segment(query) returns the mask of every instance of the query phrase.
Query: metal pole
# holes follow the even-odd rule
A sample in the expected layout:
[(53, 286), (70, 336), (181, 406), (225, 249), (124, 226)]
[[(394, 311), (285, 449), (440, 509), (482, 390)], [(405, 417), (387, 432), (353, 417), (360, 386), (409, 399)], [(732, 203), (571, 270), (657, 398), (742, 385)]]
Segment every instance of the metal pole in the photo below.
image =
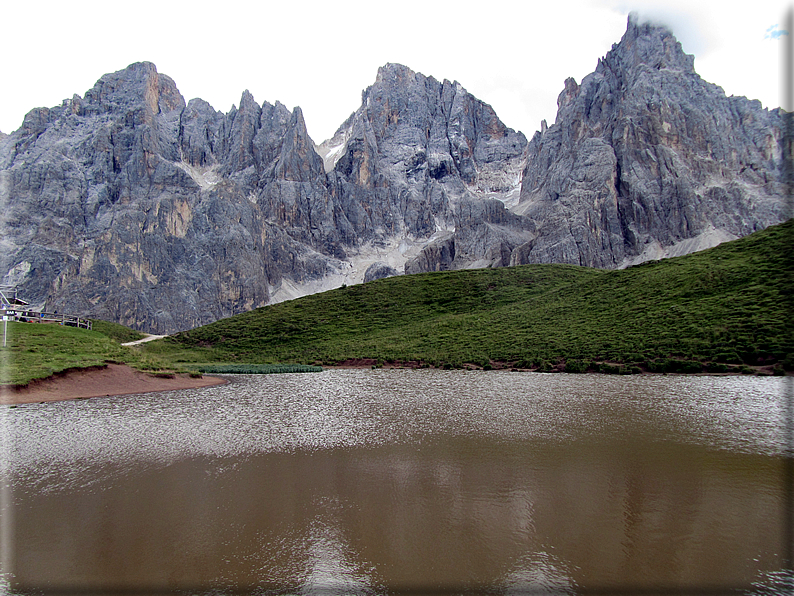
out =
[(3, 317), (4, 328), (3, 337), (3, 347), (5, 348), (7, 344), (6, 342), (7, 332), (7, 322), (8, 322), (6, 317)]

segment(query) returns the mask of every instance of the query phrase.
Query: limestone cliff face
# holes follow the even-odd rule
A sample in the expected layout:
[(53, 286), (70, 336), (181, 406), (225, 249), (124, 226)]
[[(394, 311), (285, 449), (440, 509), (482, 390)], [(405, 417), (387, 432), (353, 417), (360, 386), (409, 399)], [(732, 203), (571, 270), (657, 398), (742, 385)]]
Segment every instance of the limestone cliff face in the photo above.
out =
[(781, 177), (783, 121), (778, 110), (766, 111), (759, 102), (740, 97), (726, 97), (721, 88), (703, 81), (694, 71), (694, 62), (667, 29), (641, 23), (630, 17), (626, 34), (579, 86), (570, 78), (559, 96), (556, 123), (532, 139), (522, 183), (521, 200), (515, 211), (537, 222), (537, 236), (514, 251), (510, 264), (537, 262), (562, 262), (610, 268), (710, 246), (727, 239), (739, 237), (783, 220)]
[(784, 189), (782, 185), (783, 120), (779, 110), (767, 111), (759, 102), (740, 97), (726, 97), (721, 88), (704, 81), (695, 73), (693, 57), (685, 54), (671, 32), (662, 27), (639, 23), (632, 15), (623, 39), (598, 63), (596, 70), (579, 84), (568, 78), (559, 96), (556, 122), (550, 128), (545, 122), (529, 143), (518, 205), (511, 205), (511, 211), (529, 221), (510, 225), (511, 235), (502, 228), (501, 237), (462, 257), (452, 249), (471, 236), (471, 226), (458, 222), (455, 233), (439, 240), (439, 246), (429, 246), (406, 270), (414, 271), (508, 264), (561, 263), (613, 268), (704, 249), (784, 220)]
[(92, 89), (53, 108), (32, 109), (19, 130), (0, 137), (0, 270), (3, 282), (16, 284), (24, 298), (50, 309), (112, 320), (146, 331), (168, 334), (279, 300), (388, 275), (461, 268), (559, 262), (609, 268), (694, 251), (783, 221), (783, 125), (781, 113), (744, 98), (726, 97), (720, 88), (701, 80), (669, 30), (630, 20), (624, 36), (580, 84), (569, 78), (559, 96), (557, 119), (530, 140), (505, 126), (490, 107), (472, 96), (457, 82), (438, 81), (396, 64), (386, 64), (362, 95), (362, 103), (330, 139), (317, 147), (308, 135), (301, 110), (257, 102), (246, 90), (237, 106), (224, 115), (199, 98), (186, 103), (172, 80), (145, 62), (102, 77)]
[(324, 177), (319, 156), (301, 162), (300, 152), (311, 146), (299, 111), (292, 113), (279, 105), (262, 110), (244, 93), (240, 108), (224, 116), (198, 100), (187, 107), (171, 79), (158, 73), (152, 64), (140, 63), (101, 78), (82, 98), (76, 96), (56, 108), (31, 110), (20, 129), (0, 141), (0, 199), (3, 209), (2, 269), (7, 283), (15, 283), (30, 301), (58, 310), (113, 320), (147, 331), (166, 333), (203, 324), (268, 303), (273, 288), (279, 286), (285, 273), (297, 281), (318, 278), (341, 265), (335, 258), (322, 255), (290, 236), (287, 230), (270, 219), (271, 212), (258, 208), (256, 193), (270, 182), (289, 184), (313, 167)]
[(535, 223), (528, 218), (514, 214), (507, 210), (501, 201), (493, 199), (487, 200), (461, 200), (454, 209), (454, 232), (447, 233), (424, 248), (420, 254), (405, 265), (405, 273), (414, 273), (469, 268), (501, 267), (510, 265), (511, 256), (515, 248), (522, 245), (535, 235)]
[(0, 199), (3, 209), (0, 271), (30, 301), (48, 308), (117, 321), (135, 328), (160, 333), (186, 329), (284, 298), (364, 279), (366, 265), (374, 259), (360, 258), (360, 272), (347, 259), (368, 247), (382, 256), (383, 247), (394, 247), (388, 261), (402, 268), (410, 253), (405, 238), (421, 247), (444, 225), (454, 199), (516, 190), (527, 140), (503, 126), (492, 111), (456, 84), (435, 82), (398, 65), (387, 65), (364, 95), (364, 103), (342, 129), (347, 141), (328, 172), (306, 129), (301, 109), (289, 110), (280, 103), (258, 105), (248, 91), (228, 114), (218, 112), (200, 98), (186, 104), (172, 80), (147, 62), (102, 77), (83, 97), (75, 96), (56, 108), (31, 110), (19, 131), (0, 139)]
[(504, 199), (518, 193), (527, 142), (523, 135), (508, 128), (500, 121), (491, 107), (473, 97), (458, 82), (438, 81), (397, 64), (388, 64), (379, 70), (375, 84), (363, 92), (361, 106), (318, 151), (324, 158), (333, 196), (338, 199), (357, 236), (364, 240), (381, 240), (385, 237), (400, 235), (424, 238), (455, 225), (451, 212), (460, 199), (492, 196)]

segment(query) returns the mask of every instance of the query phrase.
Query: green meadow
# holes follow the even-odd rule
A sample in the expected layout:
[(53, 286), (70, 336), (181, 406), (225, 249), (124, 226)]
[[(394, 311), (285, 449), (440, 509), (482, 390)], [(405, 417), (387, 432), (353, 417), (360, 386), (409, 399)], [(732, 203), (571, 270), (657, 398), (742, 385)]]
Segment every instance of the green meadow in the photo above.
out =
[(392, 363), (415, 366), (496, 368), (506, 366), (539, 370), (618, 372), (752, 372), (761, 369), (779, 374), (791, 365), (793, 351), (791, 327), (792, 281), (791, 239), (794, 220), (700, 253), (610, 271), (563, 265), (531, 265), (507, 268), (443, 272), (397, 277), (344, 288), (258, 309), (144, 345), (143, 352), (185, 366), (197, 363), (291, 363), (335, 365), (356, 361), (372, 361), (375, 366)]
[(109, 362), (125, 362), (141, 370), (158, 370), (168, 367), (169, 363), (120, 345), (121, 343), (138, 339), (145, 335), (117, 324), (94, 320), (92, 330), (54, 324), (7, 322), (7, 348), (0, 348), (0, 384), (24, 385), (32, 380), (46, 378), (69, 369), (101, 366)]

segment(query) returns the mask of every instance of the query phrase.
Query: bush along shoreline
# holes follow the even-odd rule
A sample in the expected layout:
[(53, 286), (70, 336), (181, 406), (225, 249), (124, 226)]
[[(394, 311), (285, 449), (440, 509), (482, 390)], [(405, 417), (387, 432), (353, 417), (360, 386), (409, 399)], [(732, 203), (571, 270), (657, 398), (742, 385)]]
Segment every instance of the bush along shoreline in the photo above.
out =
[(322, 366), (295, 364), (209, 364), (189, 368), (191, 368), (203, 374), (272, 374), (295, 373), (304, 373), (321, 372), (324, 370)]
[(327, 367), (335, 368), (410, 369), (426, 369), (500, 371), (552, 373), (626, 375), (653, 374), (730, 375), (785, 376), (794, 372), (780, 363), (751, 366), (742, 363), (736, 364), (708, 361), (687, 360), (674, 358), (662, 358), (648, 361), (616, 362), (598, 362), (590, 360), (570, 359), (560, 359), (554, 362), (545, 360), (527, 361), (450, 362), (438, 362), (432, 363), (419, 361), (381, 360), (362, 358), (333, 364), (326, 364)]

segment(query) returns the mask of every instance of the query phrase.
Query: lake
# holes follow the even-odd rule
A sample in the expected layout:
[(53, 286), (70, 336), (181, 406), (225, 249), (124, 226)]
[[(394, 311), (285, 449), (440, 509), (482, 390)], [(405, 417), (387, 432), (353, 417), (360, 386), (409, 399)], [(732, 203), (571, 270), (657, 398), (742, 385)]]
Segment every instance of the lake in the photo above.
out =
[(785, 491), (785, 388), (790, 379), (765, 377), (573, 375), (505, 372), (380, 370), (330, 370), (312, 374), (229, 376), (230, 385), (163, 393), (2, 407), (5, 488), (2, 494), (2, 574), (5, 590), (68, 594), (141, 593), (458, 594), (656, 593), (717, 593), (735, 589), (752, 594), (783, 594), (791, 575), (783, 571), (787, 495)]

